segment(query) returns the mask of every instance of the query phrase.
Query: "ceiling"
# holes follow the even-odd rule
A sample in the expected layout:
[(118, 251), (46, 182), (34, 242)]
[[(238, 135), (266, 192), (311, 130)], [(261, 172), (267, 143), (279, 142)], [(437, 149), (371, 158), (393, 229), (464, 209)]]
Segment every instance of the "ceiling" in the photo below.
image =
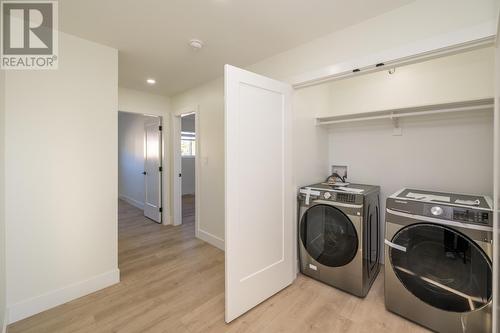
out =
[[(121, 86), (166, 95), (172, 95), (223, 75), (223, 65), (227, 63), (237, 66), (247, 66), (316, 38), (391, 10), (411, 2), (412, 0), (204, 0), (59, 0), (59, 19), (61, 31), (119, 49), (119, 80)], [(194, 37), (206, 43), (203, 49), (195, 51), (188, 46), (188, 41)], [(154, 86), (147, 85), (145, 81), (149, 77), (155, 78), (157, 82)]]

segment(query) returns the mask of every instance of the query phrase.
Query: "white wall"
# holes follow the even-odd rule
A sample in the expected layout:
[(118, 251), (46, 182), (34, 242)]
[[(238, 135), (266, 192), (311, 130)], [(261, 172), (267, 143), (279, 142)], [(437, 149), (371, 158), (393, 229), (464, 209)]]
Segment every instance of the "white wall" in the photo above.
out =
[(0, 70), (0, 332), (6, 324), (6, 319), (5, 315), (6, 307), (6, 280), (5, 257), (5, 195), (5, 153), (4, 149), (5, 145), (5, 76), (4, 70)]
[(170, 109), (170, 100), (168, 97), (160, 95), (147, 93), (123, 87), (119, 87), (118, 94), (118, 107), (119, 111), (129, 112), (134, 113), (156, 115), (165, 117), (164, 122), (166, 126), (168, 125), (167, 121), (168, 117), (166, 117), (169, 113)]
[(140, 209), (144, 209), (144, 175), (142, 174), (144, 170), (144, 127), (146, 117), (142, 115), (133, 113), (119, 112), (118, 119), (118, 187), (119, 197), (124, 200)]
[[(280, 80), (289, 81), (295, 76), (305, 72), (386, 50), (395, 48), (443, 34), (472, 27), (496, 19), (498, 0), (481, 0), (477, 1), (459, 0), (444, 0), (439, 2), (431, 0), (418, 0), (407, 5), (342, 30), (330, 34), (247, 67), (251, 71)], [(198, 105), (200, 110), (200, 142), (204, 148), (201, 154), (210, 157), (209, 164), (202, 166), (200, 183), (205, 184), (204, 188), (198, 197), (204, 207), (200, 213), (200, 223), (205, 223), (205, 227), (215, 233), (219, 239), (224, 239), (224, 203), (223, 132), (224, 116), (223, 93), (223, 78), (215, 80), (172, 97), (173, 110), (181, 109), (190, 105)], [(315, 124), (315, 117), (329, 109), (329, 101), (323, 97), (331, 95), (327, 85), (312, 87), (296, 90), (294, 96), (294, 172), (296, 185), (300, 186), (316, 182), (326, 177), (329, 171), (328, 142), (328, 130), (318, 129)], [(220, 159), (219, 169), (214, 168), (214, 158)], [(210, 204), (202, 203), (207, 200)], [(210, 152), (205, 151), (210, 147)]]
[(118, 88), (118, 110), (129, 113), (153, 115), (162, 117), (163, 135), (163, 162), (162, 160), (163, 169), (162, 180), (163, 212), (162, 216), (163, 220), (163, 224), (170, 224), (171, 219), (170, 184), (170, 172), (171, 168), (169, 159), (170, 145), (170, 116), (171, 102), (169, 98), (165, 96), (147, 93), (122, 87)]
[(197, 153), (200, 158), (199, 183), (199, 193), (196, 194), (198, 203), (199, 225), (198, 235), (202, 239), (220, 247), (224, 238), (224, 117), (224, 102), (223, 79), (218, 79), (179, 95), (172, 98), (172, 108), (173, 112), (198, 104), (198, 131), (197, 136), (199, 149)]
[(6, 126), (5, 137), (6, 213), (7, 255), (7, 302), (9, 309), (9, 321), (13, 322), (65, 302), (118, 282), (119, 276), (117, 257), (117, 159), (118, 55), (117, 50), (62, 33), (60, 33), (59, 69), (44, 71), (10, 71), (6, 73)]
[[(357, 175), (363, 180), (372, 180), (376, 184), (383, 185), (387, 191), (394, 192), (398, 187), (410, 185), (459, 192), (492, 194), (492, 112), (472, 112), (465, 114), (400, 119), (403, 136), (392, 136), (392, 124), (389, 120), (330, 126), (329, 133), (330, 163), (346, 163), (350, 165), (349, 178), (358, 182)], [(398, 68), (395, 74), (390, 75), (385, 71), (329, 83), (309, 89), (320, 89), (326, 93), (322, 97), (328, 107), (318, 111), (317, 115), (330, 115), (363, 112), (377, 110), (494, 97), (494, 48), (487, 48)], [(372, 172), (385, 169), (389, 172)]]
[(395, 73), (391, 75), (384, 71), (355, 77), (326, 84), (328, 92), (329, 108), (321, 111), (317, 116), (326, 116), (340, 114), (347, 114), (399, 108), (487, 98), (493, 98), (494, 79), (492, 72), (494, 65), (494, 48), (490, 47), (402, 67), (397, 68)]

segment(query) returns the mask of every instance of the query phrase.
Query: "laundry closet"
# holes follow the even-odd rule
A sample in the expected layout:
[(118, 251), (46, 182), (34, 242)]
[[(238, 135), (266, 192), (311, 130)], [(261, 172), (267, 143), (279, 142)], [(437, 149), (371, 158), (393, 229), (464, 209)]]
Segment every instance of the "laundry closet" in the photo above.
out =
[[(327, 159), (326, 170), (337, 178), (338, 185), (323, 183), (302, 187), (298, 223), (300, 271), (304, 274), (355, 295), (366, 295), (370, 279), (375, 279), (370, 262), (385, 262), (385, 300), (387, 309), (438, 332), (487, 331), (491, 329), (488, 307), (492, 296), (490, 279), (492, 275), (492, 200), (493, 195), (494, 93), (494, 48), (488, 47), (407, 65), (391, 67), (365, 75), (361, 74), (303, 89), (315, 91), (315, 98), (325, 100), (315, 111), (318, 131), (328, 143), (323, 149)], [(369, 213), (373, 208), (366, 186), (380, 186), (380, 221)], [(343, 265), (330, 264), (331, 260), (348, 248), (354, 249)], [(386, 208), (386, 200), (396, 192), (397, 197)], [(346, 201), (345, 192), (352, 193), (351, 201)], [(377, 241), (380, 248), (378, 252), (372, 244)], [(353, 216), (353, 209), (360, 209)], [(380, 228), (378, 233), (371, 229)]]
[[(386, 198), (405, 188), (432, 191), (438, 198), (440, 192), (485, 196), (489, 212), (485, 219), (489, 225), (473, 227), (477, 232), (490, 231), (484, 240), (489, 253), (478, 251), (488, 265), (482, 271), (489, 270), (486, 280), (493, 279), (492, 285), (480, 286), (484, 295), (478, 296), (448, 288), (451, 294), (463, 299), (468, 305), (466, 313), (477, 311), (476, 298), (481, 298), (480, 304), (488, 304), (483, 316), (490, 317), (489, 308), (496, 308), (496, 297), (490, 302), (498, 281), (492, 248), (497, 233), (492, 232), (494, 209), (490, 198), (498, 198), (498, 130), (494, 126), (499, 86), (495, 79), (497, 51), (491, 43), (420, 57), (403, 57), (397, 61), (379, 62), (367, 67), (341, 71), (339, 75), (332, 74), (337, 68), (333, 66), (315, 80), (308, 80), (306, 75), (296, 81), (292, 92), (291, 86), (226, 65), (225, 88), (226, 160), (226, 321), (230, 321), (293, 281), (293, 274), (289, 269), (289, 257), (303, 259), (297, 248), (300, 223), (302, 208), (296, 197), (300, 188), (309, 184), (325, 183), (328, 176), (336, 170), (333, 165), (347, 170), (345, 182), (380, 186), (380, 263), (384, 264)], [(475, 322), (482, 324), (485, 320), (458, 314), (451, 318), (454, 327), (474, 328)], [(259, 250), (245, 257), (252, 240), (259, 240)], [(272, 281), (266, 291), (252, 292), (253, 287)], [(251, 158), (261, 161), (260, 167), (248, 167)], [(467, 201), (463, 198), (450, 195), (456, 205)], [(311, 188), (299, 199), (308, 202)], [(420, 323), (435, 330), (448, 331), (430, 324)], [(469, 240), (457, 232), (458, 243)], [(264, 126), (260, 120), (265, 114), (270, 121)], [(284, 221), (295, 221), (291, 232)], [(406, 248), (392, 243), (393, 248), (405, 252)], [(249, 300), (246, 304), (234, 302), (237, 298)], [(261, 237), (263, 229), (274, 237)], [(325, 195), (320, 189), (315, 189), (317, 197)], [(313, 272), (318, 269), (315, 264), (307, 264)], [(258, 129), (259, 136), (246, 141)], [(353, 196), (350, 203), (356, 204), (359, 200)], [(367, 294), (365, 289), (352, 294)], [(460, 214), (450, 208), (449, 214)], [(235, 228), (237, 224), (252, 227)], [(407, 190), (408, 197), (417, 195)], [(252, 204), (251, 208), (244, 206), (243, 202)], [(472, 250), (480, 248), (477, 242)], [(268, 150), (259, 149), (267, 145)]]

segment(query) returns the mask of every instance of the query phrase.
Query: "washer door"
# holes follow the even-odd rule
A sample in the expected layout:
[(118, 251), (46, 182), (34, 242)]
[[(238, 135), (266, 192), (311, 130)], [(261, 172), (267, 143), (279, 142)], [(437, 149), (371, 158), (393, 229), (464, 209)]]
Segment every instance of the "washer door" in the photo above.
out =
[(424, 302), (434, 307), (447, 311), (462, 313), (476, 310), (485, 306), (490, 302), (492, 295), (492, 267), (489, 259), (481, 248), (466, 236), (450, 228), (433, 224), (416, 224), (401, 229), (394, 237), (392, 242), (403, 248), (389, 247), (390, 261), (396, 275), (407, 290)]
[(331, 267), (337, 267), (345, 265), (352, 261), (356, 254), (358, 247), (358, 237), (354, 225), (346, 215), (337, 208), (327, 205), (317, 205), (308, 209), (303, 216), (300, 223), (300, 238), (305, 249), (312, 258), (323, 265)]

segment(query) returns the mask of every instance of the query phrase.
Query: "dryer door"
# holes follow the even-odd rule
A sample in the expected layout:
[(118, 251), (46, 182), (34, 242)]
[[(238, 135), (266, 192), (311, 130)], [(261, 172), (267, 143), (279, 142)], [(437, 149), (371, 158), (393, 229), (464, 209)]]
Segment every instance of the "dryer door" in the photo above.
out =
[(335, 267), (343, 266), (352, 261), (355, 256), (358, 249), (358, 238), (355, 227), (349, 218), (343, 212), (336, 208), (328, 205), (317, 205), (308, 209), (303, 216), (300, 223), (300, 238), (303, 245), (306, 250), (311, 257), (318, 262), (326, 266)]
[(414, 224), (401, 229), (394, 237), (392, 241), (395, 246), (389, 248), (390, 261), (396, 275), (407, 290), (424, 302), (434, 307), (447, 311), (462, 313), (476, 310), (485, 306), (490, 302), (492, 295), (492, 269), (491, 262), (482, 249), (466, 236), (450, 228), (435, 224)]

